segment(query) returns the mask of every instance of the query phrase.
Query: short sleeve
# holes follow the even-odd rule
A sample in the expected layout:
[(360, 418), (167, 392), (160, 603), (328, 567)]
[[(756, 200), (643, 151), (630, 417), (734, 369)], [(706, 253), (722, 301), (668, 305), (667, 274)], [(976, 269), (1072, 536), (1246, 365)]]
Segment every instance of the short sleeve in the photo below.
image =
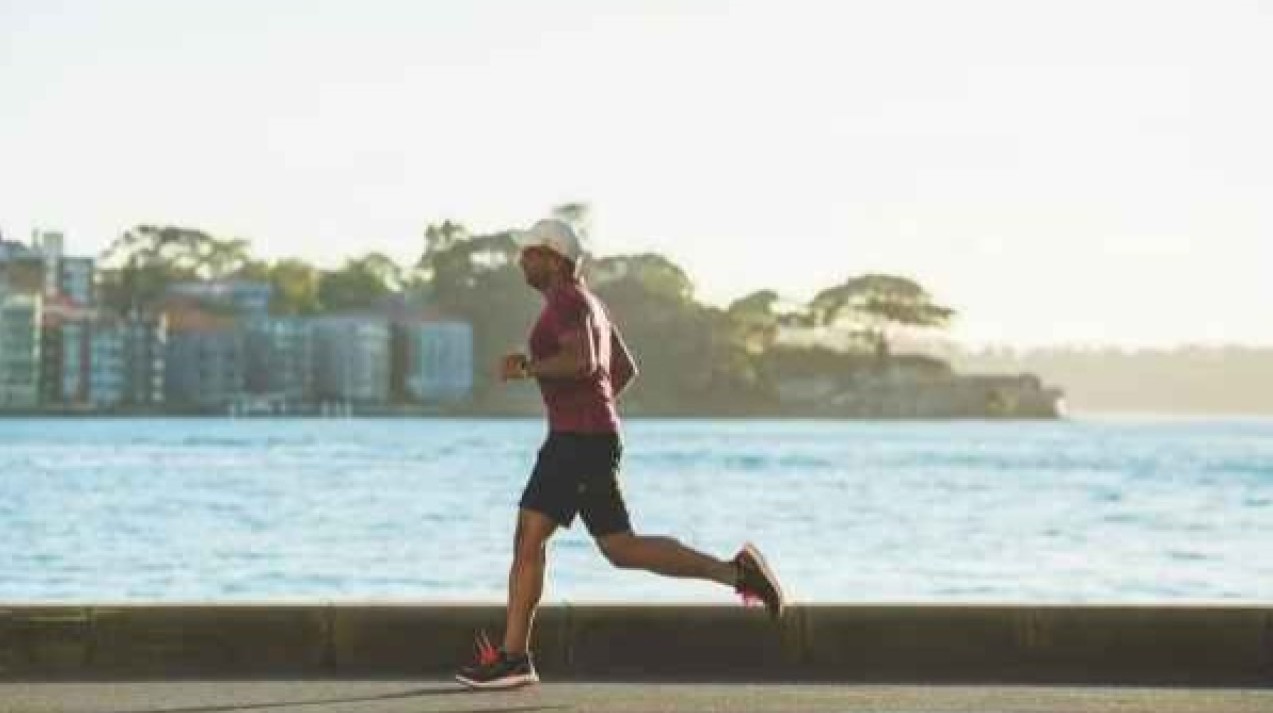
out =
[(582, 296), (576, 292), (565, 292), (554, 295), (551, 307), (553, 316), (552, 323), (554, 337), (558, 337), (562, 334), (582, 328), (585, 324), (588, 306)]

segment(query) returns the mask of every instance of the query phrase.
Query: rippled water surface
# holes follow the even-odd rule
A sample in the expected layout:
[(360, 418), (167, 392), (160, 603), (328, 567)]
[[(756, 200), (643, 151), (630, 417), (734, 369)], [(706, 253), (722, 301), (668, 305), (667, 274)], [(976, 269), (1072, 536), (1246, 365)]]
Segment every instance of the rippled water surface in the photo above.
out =
[[(717, 556), (729, 556), (745, 538), (760, 544), (797, 601), (1119, 602), (1206, 601), (1269, 602), (1273, 595), (1273, 420), (1177, 420), (1129, 418), (1036, 423), (635, 420), (627, 423), (624, 489), (638, 531), (671, 535)], [(502, 600), (516, 504), (544, 430), (539, 420), (58, 420), (0, 419), (0, 601)], [(717, 586), (609, 568), (578, 524), (551, 543), (547, 601), (730, 601), (733, 594)]]

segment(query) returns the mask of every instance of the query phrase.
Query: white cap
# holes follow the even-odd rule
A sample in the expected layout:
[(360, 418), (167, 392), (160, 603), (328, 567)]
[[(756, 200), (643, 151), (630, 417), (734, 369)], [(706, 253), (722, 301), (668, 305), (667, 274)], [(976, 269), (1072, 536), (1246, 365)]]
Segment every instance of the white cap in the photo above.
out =
[(514, 232), (512, 237), (517, 246), (521, 249), (532, 247), (544, 247), (578, 265), (584, 255), (583, 245), (575, 231), (568, 223), (557, 219), (543, 219), (534, 224), (529, 230)]

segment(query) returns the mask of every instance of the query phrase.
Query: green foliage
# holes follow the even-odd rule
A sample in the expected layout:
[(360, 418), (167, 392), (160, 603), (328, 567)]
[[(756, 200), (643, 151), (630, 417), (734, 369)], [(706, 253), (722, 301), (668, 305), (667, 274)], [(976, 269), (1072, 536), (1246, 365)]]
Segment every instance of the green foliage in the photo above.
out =
[(324, 311), (335, 312), (363, 310), (373, 308), (402, 287), (401, 269), (389, 258), (382, 254), (373, 252), (362, 257), (348, 260), (340, 270), (322, 273), (317, 286), (317, 298)]
[(523, 351), (527, 332), (539, 309), (539, 297), (525, 283), (517, 262), (518, 251), (509, 232), (471, 237), (462, 226), (448, 222), (440, 226), (430, 226), (425, 235), (425, 249), (418, 263), (429, 275), (428, 290), (431, 301), (441, 310), (471, 323), (474, 335), (475, 388), (478, 401), (484, 401), (496, 395), (493, 365), (508, 351)]
[(271, 313), (284, 316), (298, 316), (318, 314), (321, 310), (322, 306), (320, 295), (320, 273), (318, 269), (309, 264), (297, 259), (285, 259), (275, 263), (268, 268), (267, 278), (273, 288)]
[(930, 295), (916, 282), (908, 278), (883, 274), (869, 274), (851, 278), (840, 284), (819, 292), (810, 303), (810, 311), (816, 323), (825, 326), (845, 326), (862, 334), (880, 355), (888, 354), (887, 332), (891, 325), (918, 327), (946, 327), (955, 314), (954, 310), (934, 303)]
[(219, 240), (200, 230), (173, 226), (139, 225), (127, 231), (110, 245), (102, 255), (101, 295), (104, 304), (118, 311), (153, 308), (159, 303), (168, 285), (179, 281), (230, 277), (250, 267), (249, 242), (242, 239)]
[(682, 269), (661, 255), (647, 253), (627, 256), (618, 256), (591, 261), (585, 268), (585, 272), (594, 286), (607, 286), (607, 289), (621, 293), (625, 291), (640, 293), (662, 304), (663, 308), (678, 309), (693, 304), (693, 283)]
[[(906, 277), (877, 274), (859, 275), (820, 292), (806, 305), (791, 305), (773, 290), (761, 289), (735, 301), (723, 311), (697, 302), (692, 279), (680, 267), (661, 255), (649, 253), (608, 257), (584, 262), (585, 277), (610, 308), (641, 365), (640, 385), (625, 398), (639, 412), (679, 413), (773, 411), (778, 383), (789, 378), (826, 377), (845, 383), (864, 370), (878, 370), (888, 353), (888, 331), (895, 327), (945, 327), (956, 312), (935, 302), (919, 284)], [(420, 259), (407, 268), (376, 252), (347, 260), (339, 269), (323, 271), (297, 258), (270, 263), (251, 259), (245, 239), (221, 240), (195, 229), (141, 225), (125, 233), (104, 253), (101, 290), (105, 304), (120, 311), (155, 306), (173, 281), (230, 277), (270, 282), (273, 287), (272, 314), (303, 315), (383, 308), (393, 295), (406, 294), (405, 304), (424, 305), (470, 323), (473, 328), (477, 404), (498, 406), (511, 390), (497, 387), (493, 366), (509, 350), (523, 350), (527, 334), (542, 304), (540, 296), (526, 284), (517, 262), (518, 250), (509, 231), (474, 236), (461, 224), (449, 220), (426, 227)], [(782, 331), (830, 327), (863, 336), (875, 354), (783, 345)], [(586, 231), (590, 208), (584, 202), (557, 206), (554, 215)]]
[(631, 392), (633, 406), (659, 412), (690, 411), (726, 401), (744, 408), (761, 400), (765, 391), (742, 342), (736, 339), (728, 313), (701, 305), (693, 300), (693, 284), (680, 268), (659, 255), (617, 256), (598, 261), (590, 267), (593, 288), (609, 307), (642, 367), (642, 387)]
[(438, 266), (434, 263), (442, 256), (449, 255), (451, 250), (468, 237), (468, 231), (460, 224), (447, 220), (440, 224), (432, 224), (427, 227), (425, 233), (425, 249), (421, 257), (417, 262), (416, 267), (421, 279), (426, 282), (433, 279), (438, 273)]
[(777, 336), (781, 316), (776, 308), (781, 296), (773, 290), (766, 289), (751, 293), (731, 303), (726, 312), (732, 322), (731, 327), (736, 339), (740, 341), (748, 352), (754, 354), (763, 353), (772, 348)]

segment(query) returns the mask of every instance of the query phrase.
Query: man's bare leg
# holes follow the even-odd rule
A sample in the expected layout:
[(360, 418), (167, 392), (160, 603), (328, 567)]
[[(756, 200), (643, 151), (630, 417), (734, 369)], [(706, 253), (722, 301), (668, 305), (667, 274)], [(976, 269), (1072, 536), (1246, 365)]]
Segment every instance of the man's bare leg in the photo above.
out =
[(535, 612), (542, 595), (546, 564), (546, 543), (557, 528), (557, 524), (544, 514), (525, 509), (519, 509), (514, 548), (514, 558), (510, 568), (508, 602), (503, 647), (504, 651), (513, 654), (528, 653)]
[(673, 538), (654, 536), (640, 536), (629, 532), (605, 536), (597, 539), (598, 546), (610, 562), (620, 568), (640, 569), (671, 577), (703, 579), (729, 586), (737, 584), (738, 571), (734, 562), (717, 559), (688, 547)]

